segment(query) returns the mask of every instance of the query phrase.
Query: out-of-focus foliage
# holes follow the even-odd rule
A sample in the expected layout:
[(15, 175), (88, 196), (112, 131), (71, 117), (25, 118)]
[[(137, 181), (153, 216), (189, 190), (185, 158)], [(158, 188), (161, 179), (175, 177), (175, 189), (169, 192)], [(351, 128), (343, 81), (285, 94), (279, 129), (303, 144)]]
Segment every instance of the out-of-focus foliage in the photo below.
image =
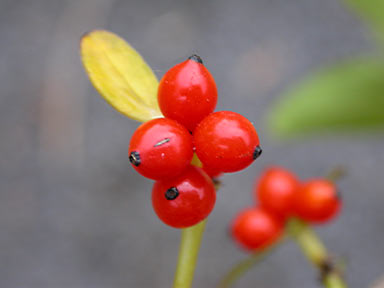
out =
[[(268, 118), (272, 131), (282, 136), (289, 136), (300, 134), (318, 133), (320, 131), (334, 131), (377, 130), (384, 129), (384, 62), (380, 59), (365, 58), (353, 59), (339, 63), (331, 67), (326, 68), (310, 76), (283, 95), (283, 99), (274, 106)], [(345, 0), (360, 14), (371, 23), (382, 40), (384, 40), (384, 0), (365, 1), (361, 0)]]
[(349, 130), (376, 128), (384, 128), (384, 64), (373, 61), (363, 60), (346, 63), (321, 71), (303, 82), (286, 95), (273, 111), (271, 122), (275, 131), (281, 134), (287, 135), (292, 134), (317, 132), (320, 130), (340, 129)]
[(153, 118), (161, 117), (161, 113), (158, 106), (157, 99), (157, 93), (158, 81), (152, 70), (146, 63), (137, 51), (121, 38), (111, 32), (100, 30), (96, 30), (85, 35), (81, 41), (81, 55), (83, 64), (92, 83), (106, 101), (121, 113), (133, 119), (144, 122)]
[(378, 38), (382, 41), (384, 41), (384, 0), (344, 0), (349, 5), (360, 15), (371, 24), (371, 26), (377, 34)]

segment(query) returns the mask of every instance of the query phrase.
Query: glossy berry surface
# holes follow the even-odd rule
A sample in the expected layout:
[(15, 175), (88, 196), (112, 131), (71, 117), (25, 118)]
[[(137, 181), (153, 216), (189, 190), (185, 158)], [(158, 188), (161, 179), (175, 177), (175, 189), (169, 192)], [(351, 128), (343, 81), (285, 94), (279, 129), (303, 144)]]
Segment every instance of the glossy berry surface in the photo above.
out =
[(217, 178), (219, 178), (222, 174), (219, 169), (217, 169), (203, 165), (202, 169), (203, 169), (205, 173), (206, 172), (208, 176), (214, 179)]
[(161, 110), (164, 116), (175, 120), (185, 126), (189, 131), (193, 131), (197, 124), (205, 117), (214, 111), (217, 101), (217, 90), (215, 82), (212, 76), (203, 64), (201, 60), (197, 55), (193, 55), (187, 60), (175, 66), (165, 73), (159, 84), (158, 93), (158, 102)]
[(302, 184), (295, 196), (294, 206), (296, 215), (305, 220), (316, 223), (321, 223), (330, 220), (336, 216), (341, 207), (341, 201), (338, 195), (335, 185), (330, 181), (323, 179), (313, 179)]
[(190, 166), (183, 174), (173, 179), (167, 180), (161, 180), (156, 182), (153, 187), (152, 194), (152, 203), (155, 212), (164, 223), (175, 228), (185, 228), (197, 224), (208, 216), (213, 209), (216, 199), (216, 194), (213, 182), (203, 170), (194, 166)]
[(203, 165), (222, 172), (235, 172), (243, 169), (250, 165), (261, 153), (259, 145), (259, 139), (256, 130), (250, 121), (241, 115), (237, 113), (229, 111), (220, 111), (208, 115), (196, 128), (193, 135), (196, 152)]
[(147, 122), (138, 127), (131, 139), (129, 149), (129, 158), (133, 167), (143, 176), (156, 180), (174, 177), (182, 173), (189, 165), (193, 155), (193, 144), (191, 135), (182, 125), (173, 120), (165, 118), (158, 118)]
[(299, 182), (295, 175), (286, 169), (279, 167), (271, 167), (266, 169), (255, 184), (255, 195), (260, 205), (266, 209), (284, 218), (293, 214), (293, 203), (295, 195), (299, 186)]
[(283, 230), (283, 224), (280, 219), (270, 212), (261, 208), (252, 208), (240, 212), (233, 221), (231, 229), (232, 235), (238, 244), (244, 248), (250, 250), (261, 250), (275, 242), (282, 234)]

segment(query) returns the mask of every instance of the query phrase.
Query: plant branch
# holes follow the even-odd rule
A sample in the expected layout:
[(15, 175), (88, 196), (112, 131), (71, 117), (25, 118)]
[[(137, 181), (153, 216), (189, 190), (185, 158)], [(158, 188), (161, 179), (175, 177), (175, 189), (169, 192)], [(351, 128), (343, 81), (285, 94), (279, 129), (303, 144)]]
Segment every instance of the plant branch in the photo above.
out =
[(192, 227), (185, 228), (182, 230), (178, 261), (177, 267), (175, 275), (173, 288), (190, 288), (192, 284), (195, 269), (199, 251), (201, 242), (207, 219)]
[(297, 219), (291, 219), (287, 225), (287, 230), (293, 238), (297, 243), (303, 253), (307, 258), (319, 271), (320, 275), (320, 279), (323, 284), (325, 288), (347, 288), (347, 285), (344, 280), (338, 268), (333, 262), (328, 252), (323, 244), (315, 233), (309, 225), (304, 222)]
[(232, 286), (235, 282), (237, 280), (255, 265), (266, 258), (274, 249), (282, 243), (284, 239), (279, 241), (273, 245), (267, 248), (262, 251), (256, 252), (249, 257), (240, 261), (228, 271), (220, 281), (217, 287), (220, 288), (228, 288)]
[[(173, 288), (190, 288), (192, 285), (193, 279), (199, 251), (204, 230), (206, 225), (207, 219), (206, 219), (191, 227), (186, 228), (182, 229), (181, 238), (178, 261), (174, 281)], [(191, 164), (198, 167), (202, 167), (202, 163), (198, 158), (196, 154), (194, 154)], [(218, 183), (215, 187), (217, 192), (218, 187)]]

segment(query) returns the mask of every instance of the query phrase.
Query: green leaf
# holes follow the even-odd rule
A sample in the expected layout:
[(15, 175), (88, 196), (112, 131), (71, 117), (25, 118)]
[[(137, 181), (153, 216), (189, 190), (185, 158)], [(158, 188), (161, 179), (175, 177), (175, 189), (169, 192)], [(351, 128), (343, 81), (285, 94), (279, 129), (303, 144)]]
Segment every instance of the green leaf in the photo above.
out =
[(283, 97), (272, 110), (269, 116), (269, 124), (274, 132), (283, 136), (290, 136), (296, 134), (318, 133), (320, 131), (334, 131), (375, 130), (384, 128), (384, 65), (380, 61), (370, 59), (352, 61), (333, 67), (324, 70), (311, 76), (305, 81), (295, 87)]
[(378, 38), (382, 41), (384, 41), (384, 0), (345, 0), (345, 2), (357, 12), (360, 16), (371, 24), (372, 28), (376, 31)]
[(158, 80), (151, 69), (142, 58), (139, 53), (120, 37), (110, 32), (102, 30), (95, 30), (82, 37), (81, 44), (81, 56), (83, 64), (92, 83), (106, 101), (118, 111), (131, 118), (142, 122), (162, 116), (157, 101), (157, 94)]

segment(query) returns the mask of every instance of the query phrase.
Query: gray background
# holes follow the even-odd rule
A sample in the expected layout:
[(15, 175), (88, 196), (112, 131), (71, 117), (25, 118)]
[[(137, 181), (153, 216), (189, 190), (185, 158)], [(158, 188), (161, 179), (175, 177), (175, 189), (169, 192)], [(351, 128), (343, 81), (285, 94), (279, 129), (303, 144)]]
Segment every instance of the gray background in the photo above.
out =
[[(167, 227), (158, 220), (152, 210), (150, 198), (151, 182), (135, 174), (128, 161), (127, 150), (130, 137), (138, 124), (119, 114), (103, 101), (92, 87), (84, 72), (78, 55), (79, 39), (84, 32), (97, 28), (106, 28), (124, 37), (143, 55), (159, 77), (169, 68), (193, 53), (199, 53), (216, 79), (219, 92), (218, 110), (228, 109), (241, 113), (253, 121), (259, 131), (264, 151), (263, 156), (251, 167), (241, 173), (226, 175), (223, 179), (224, 184), (218, 195), (216, 206), (208, 222), (193, 287), (212, 287), (228, 268), (247, 255), (233, 244), (227, 233), (228, 223), (238, 211), (253, 204), (251, 192), (255, 176), (268, 164), (278, 164), (291, 168), (302, 178), (322, 176), (332, 167), (339, 164), (347, 165), (349, 176), (339, 182), (345, 201), (343, 213), (337, 221), (317, 229), (331, 251), (335, 251), (347, 261), (347, 278), (351, 287), (367, 287), (384, 272), (384, 199), (383, 184), (384, 156), (382, 135), (325, 136), (281, 142), (271, 137), (263, 120), (272, 103), (284, 91), (316, 68), (364, 53), (375, 53), (369, 29), (338, 0), (180, 1), (129, 1), (79, 0), (75, 1), (27, 0), (0, 0), (0, 288), (71, 288), (170, 287), (177, 258), (179, 231)], [(292, 242), (283, 247), (238, 282), (236, 287), (318, 287), (315, 273)]]

